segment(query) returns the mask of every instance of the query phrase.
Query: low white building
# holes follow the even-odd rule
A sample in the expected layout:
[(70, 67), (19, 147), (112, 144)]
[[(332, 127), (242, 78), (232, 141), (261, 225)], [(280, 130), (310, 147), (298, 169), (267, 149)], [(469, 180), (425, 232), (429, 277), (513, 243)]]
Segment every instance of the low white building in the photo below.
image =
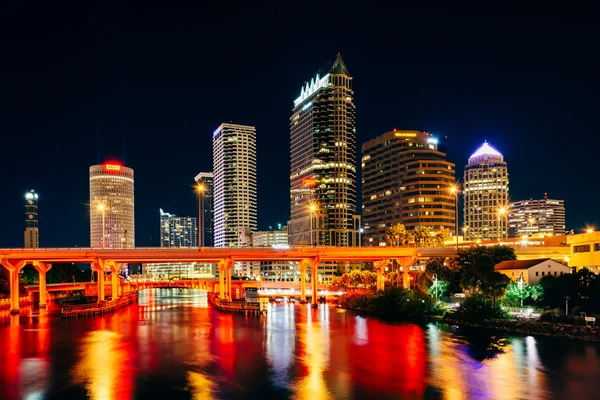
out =
[(499, 272), (504, 274), (514, 281), (518, 281), (523, 275), (523, 279), (526, 284), (535, 285), (545, 276), (558, 276), (572, 273), (573, 269), (561, 263), (548, 258), (543, 259), (521, 260), (516, 260), (504, 261), (496, 264), (494, 268), (496, 272)]

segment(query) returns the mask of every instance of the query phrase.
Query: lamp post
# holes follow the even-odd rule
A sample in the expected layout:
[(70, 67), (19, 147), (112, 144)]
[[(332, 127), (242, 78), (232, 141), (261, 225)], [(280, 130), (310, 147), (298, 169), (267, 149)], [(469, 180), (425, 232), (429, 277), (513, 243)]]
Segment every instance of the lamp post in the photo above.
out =
[(101, 212), (102, 216), (102, 249), (106, 248), (105, 247), (105, 208), (104, 204), (99, 204), (98, 206), (98, 210)]
[(463, 237), (464, 239), (462, 240), (466, 240), (466, 235), (469, 228), (468, 226), (465, 226), (461, 229), (463, 229)]
[(450, 192), (454, 195), (455, 199), (455, 226), (456, 246), (456, 247), (457, 252), (459, 247), (458, 230), (458, 196), (459, 192), (457, 186), (453, 186), (450, 188)]
[(438, 280), (437, 273), (436, 275), (434, 272), (433, 277), (435, 288), (435, 297), (437, 301), (438, 295)]
[(518, 288), (520, 289), (521, 293), (520, 297), (520, 301), (521, 309), (523, 306), (523, 297), (524, 283), (524, 279), (523, 274), (522, 272), (519, 279)]
[(497, 234), (497, 238), (499, 243), (501, 239), (501, 232), (500, 228), (501, 224), (501, 219), (504, 214), (505, 216), (506, 211), (506, 208), (504, 207), (500, 207), (498, 211), (498, 217)]
[[(313, 236), (313, 216), (316, 212), (317, 208), (317, 204), (315, 203), (310, 203), (309, 205), (310, 225), (310, 245), (314, 247)], [(318, 231), (318, 226), (317, 228), (317, 233)]]
[(568, 316), (568, 304), (569, 296), (565, 296), (566, 304), (566, 316)]
[(205, 188), (204, 184), (200, 183), (196, 186), (197, 199), (198, 205), (198, 222), (197, 227), (198, 233), (197, 238), (198, 236), (198, 247), (202, 247), (204, 244), (204, 198)]

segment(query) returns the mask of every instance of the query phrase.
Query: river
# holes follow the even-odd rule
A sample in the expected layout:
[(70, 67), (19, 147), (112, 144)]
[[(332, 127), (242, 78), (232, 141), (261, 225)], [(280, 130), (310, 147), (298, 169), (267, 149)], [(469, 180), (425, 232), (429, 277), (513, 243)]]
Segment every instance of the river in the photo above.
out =
[(327, 305), (314, 309), (298, 304), (279, 304), (270, 306), (267, 316), (249, 316), (219, 313), (208, 306), (205, 292), (191, 289), (154, 289), (140, 292), (138, 303), (106, 316), (86, 319), (61, 320), (53, 311), (26, 309), (18, 316), (11, 316), (4, 310), (0, 314), (0, 399), (8, 399), (202, 399), (379, 399), (589, 399), (597, 399), (600, 379), (600, 345), (552, 338), (495, 334), (485, 331), (460, 329), (440, 323), (422, 325), (386, 323)]

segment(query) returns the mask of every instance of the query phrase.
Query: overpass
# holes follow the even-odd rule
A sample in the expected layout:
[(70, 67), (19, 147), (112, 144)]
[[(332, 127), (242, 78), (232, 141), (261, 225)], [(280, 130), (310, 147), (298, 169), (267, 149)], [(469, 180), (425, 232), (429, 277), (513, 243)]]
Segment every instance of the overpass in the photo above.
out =
[[(98, 272), (97, 289), (99, 303), (105, 300), (105, 271), (111, 270), (111, 293), (118, 293), (119, 280), (117, 272), (121, 263), (174, 262), (191, 262), (218, 263), (219, 271), (219, 297), (231, 299), (232, 293), (231, 271), (234, 262), (257, 261), (295, 261), (299, 263), (301, 300), (305, 300), (306, 288), (306, 273), (310, 266), (311, 276), (311, 291), (316, 294), (318, 285), (317, 269), (320, 262), (372, 262), (377, 272), (377, 289), (384, 288), (383, 272), (391, 259), (396, 259), (402, 268), (408, 268), (419, 258), (439, 257), (444, 258), (457, 257), (456, 247), (427, 248), (405, 247), (339, 247), (317, 246), (290, 246), (283, 248), (261, 247), (235, 247), (217, 248), (211, 247), (189, 248), (162, 248), (152, 247), (129, 249), (74, 248), (0, 249), (0, 263), (10, 272), (11, 312), (19, 313), (19, 272), (25, 265), (32, 264), (39, 274), (40, 307), (46, 307), (46, 273), (52, 267), (52, 263), (90, 263), (93, 270)], [(562, 253), (570, 248), (553, 248), (532, 246), (515, 248), (518, 258), (550, 258), (565, 257)], [(316, 306), (315, 295), (312, 304)]]
[[(52, 263), (89, 263), (98, 274), (98, 302), (105, 300), (105, 283), (104, 275), (108, 268), (111, 272), (111, 293), (118, 293), (119, 280), (117, 273), (120, 263), (158, 262), (190, 262), (219, 263), (219, 297), (231, 299), (232, 292), (231, 271), (234, 262), (255, 261), (298, 261), (300, 270), (301, 300), (305, 300), (306, 288), (306, 273), (309, 267), (311, 272), (311, 285), (312, 293), (316, 293), (318, 284), (317, 269), (320, 262), (373, 262), (378, 273), (377, 288), (383, 288), (383, 272), (390, 259), (396, 259), (402, 267), (408, 267), (419, 257), (456, 257), (456, 250), (451, 248), (377, 247), (335, 247), (313, 246), (291, 246), (284, 248), (259, 247), (235, 247), (218, 248), (211, 247), (189, 248), (158, 248), (154, 247), (126, 249), (68, 248), (8, 249), (0, 249), (0, 262), (10, 273), (11, 312), (19, 313), (18, 289), (19, 285), (19, 272), (25, 265), (32, 264), (39, 274), (40, 307), (46, 307), (46, 273), (52, 267)], [(313, 296), (313, 307), (317, 305), (315, 296)]]

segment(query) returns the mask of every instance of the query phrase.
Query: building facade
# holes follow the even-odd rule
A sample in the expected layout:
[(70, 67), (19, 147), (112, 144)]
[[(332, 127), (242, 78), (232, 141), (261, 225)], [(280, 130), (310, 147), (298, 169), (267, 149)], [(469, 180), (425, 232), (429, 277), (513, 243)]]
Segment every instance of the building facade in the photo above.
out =
[[(272, 261), (262, 262), (255, 262), (253, 268), (254, 276), (259, 275), (261, 280), (266, 281), (275, 281), (294, 282), (300, 280), (298, 262)], [(285, 248), (289, 247), (288, 242), (288, 231), (286, 226), (280, 229), (254, 232), (252, 236), (252, 243), (253, 247), (268, 247)]]
[(486, 142), (470, 157), (464, 171), (464, 186), (463, 190), (464, 206), (464, 227), (466, 240), (493, 240), (507, 238), (508, 232), (508, 202), (509, 184), (507, 164), (504, 162), (503, 155)]
[(214, 246), (218, 247), (233, 246), (240, 246), (243, 237), (248, 231), (252, 232), (256, 231), (257, 223), (257, 180), (256, 157), (256, 129), (251, 126), (223, 123), (213, 132), (213, 163), (214, 185)]
[(386, 233), (390, 226), (400, 223), (410, 230), (419, 227), (425, 227), (431, 230), (448, 230), (454, 234), (456, 225), (456, 216), (455, 195), (450, 191), (455, 184), (455, 165), (446, 160), (446, 154), (438, 148), (438, 140), (425, 132), (401, 130), (395, 130), (383, 134), (367, 142), (362, 145), (362, 219), (364, 231), (362, 241), (364, 246), (384, 246), (388, 244)]
[(295, 101), (290, 121), (291, 137), (291, 162), (290, 185), (291, 219), (288, 224), (291, 245), (310, 244), (338, 246), (359, 246), (360, 217), (356, 213), (356, 129), (354, 95), (351, 84), (352, 78), (339, 54), (328, 73), (322, 77), (319, 74), (302, 88), (300, 95)]
[(569, 266), (574, 268), (578, 271), (583, 268), (586, 268), (597, 274), (600, 273), (600, 232), (590, 230), (589, 232), (578, 234), (567, 235), (567, 243), (570, 248)]
[(539, 200), (523, 200), (509, 203), (508, 211), (509, 229), (509, 237), (535, 236), (564, 235), (566, 231), (565, 216), (565, 209), (564, 200), (549, 199), (546, 192), (544, 198)]
[(565, 274), (570, 274), (574, 271), (569, 266), (548, 258), (541, 258), (543, 259), (513, 260), (503, 261), (495, 265), (494, 270), (507, 276), (513, 281), (517, 282), (521, 281), (525, 284), (532, 285), (538, 284), (541, 279), (546, 276), (561, 276)]
[(39, 248), (39, 212), (38, 205), (39, 195), (33, 190), (25, 194), (25, 221), (24, 244), (24, 248)]
[(199, 186), (199, 190), (197, 194), (198, 198), (198, 208), (199, 222), (198, 226), (199, 232), (199, 246), (210, 247), (214, 246), (214, 197), (214, 180), (212, 172), (200, 172), (195, 178), (195, 180)]
[(134, 199), (134, 170), (114, 162), (100, 165), (91, 166), (89, 170), (90, 182), (90, 245), (94, 248), (135, 248)]
[(173, 214), (167, 213), (160, 209), (160, 229), (161, 247), (198, 247), (198, 231), (197, 218), (193, 217), (179, 217)]

